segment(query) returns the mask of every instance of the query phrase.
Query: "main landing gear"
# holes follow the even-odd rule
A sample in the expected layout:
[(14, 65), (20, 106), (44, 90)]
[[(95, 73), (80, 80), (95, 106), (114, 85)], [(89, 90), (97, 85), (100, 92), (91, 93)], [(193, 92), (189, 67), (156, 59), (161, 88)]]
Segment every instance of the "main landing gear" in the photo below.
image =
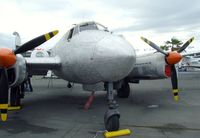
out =
[(128, 82), (126, 81), (125, 80), (121, 86), (121, 88), (117, 90), (117, 96), (120, 98), (128, 98), (130, 94), (130, 87)]
[(20, 106), (21, 104), (21, 99), (20, 90), (20, 86), (16, 86), (16, 87), (11, 88), (10, 95), (10, 106), (12, 107), (16, 106)]
[(10, 107), (17, 107), (21, 106), (21, 99), (24, 98), (24, 84), (20, 85), (22, 86), (17, 86), (10, 88)]
[(113, 87), (113, 83), (109, 82), (107, 86), (107, 91), (108, 105), (108, 109), (105, 114), (104, 117), (105, 129), (108, 131), (115, 131), (119, 129), (120, 124), (119, 122), (120, 114), (118, 110), (119, 105), (118, 105), (114, 99), (114, 96), (113, 91), (114, 93)]

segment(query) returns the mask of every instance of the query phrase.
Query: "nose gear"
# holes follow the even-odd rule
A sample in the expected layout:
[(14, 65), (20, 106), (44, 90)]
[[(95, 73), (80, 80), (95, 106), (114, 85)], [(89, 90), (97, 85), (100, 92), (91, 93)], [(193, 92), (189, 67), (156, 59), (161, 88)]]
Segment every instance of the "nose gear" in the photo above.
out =
[(105, 129), (108, 131), (115, 131), (119, 129), (120, 122), (119, 124), (119, 122), (120, 114), (118, 110), (119, 105), (117, 103), (114, 99), (114, 96), (113, 91), (114, 93), (113, 87), (113, 83), (111, 82), (109, 82), (107, 86), (107, 93), (108, 105), (108, 109), (105, 113), (104, 117)]

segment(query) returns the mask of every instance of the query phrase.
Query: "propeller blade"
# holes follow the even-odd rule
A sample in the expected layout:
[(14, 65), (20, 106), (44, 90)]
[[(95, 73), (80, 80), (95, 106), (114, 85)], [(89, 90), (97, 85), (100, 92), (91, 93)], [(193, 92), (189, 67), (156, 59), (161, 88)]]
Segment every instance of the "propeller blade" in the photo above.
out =
[(171, 80), (174, 98), (175, 101), (178, 101), (179, 100), (178, 91), (179, 93), (178, 85), (178, 81), (177, 72), (175, 66), (175, 64), (179, 62), (182, 58), (181, 54), (180, 53), (188, 47), (190, 43), (194, 40), (194, 37), (190, 38), (177, 52), (175, 51), (167, 53), (163, 51), (160, 47), (155, 44), (147, 39), (143, 37), (141, 37), (141, 39), (159, 52), (165, 55), (165, 59), (167, 64), (170, 65), (171, 65)]
[(194, 37), (190, 38), (189, 40), (176, 52), (180, 53), (185, 50), (194, 39)]
[(7, 119), (8, 102), (8, 80), (6, 70), (1, 68), (0, 71), (0, 105), (1, 117), (2, 121), (6, 121)]
[(178, 85), (178, 81), (177, 72), (175, 66), (176, 65), (171, 65), (171, 76), (172, 90), (175, 102), (176, 101), (180, 100), (179, 99), (178, 92), (179, 92)]
[(46, 34), (42, 35), (31, 40), (21, 46), (14, 51), (15, 54), (23, 53), (29, 50), (31, 50), (42, 44), (50, 39), (55, 36), (58, 32), (58, 30), (52, 32), (50, 32)]
[(159, 52), (167, 56), (169, 54), (165, 52), (161, 49), (161, 48), (154, 43), (143, 37), (141, 37), (142, 40), (148, 44), (153, 48), (157, 50)]

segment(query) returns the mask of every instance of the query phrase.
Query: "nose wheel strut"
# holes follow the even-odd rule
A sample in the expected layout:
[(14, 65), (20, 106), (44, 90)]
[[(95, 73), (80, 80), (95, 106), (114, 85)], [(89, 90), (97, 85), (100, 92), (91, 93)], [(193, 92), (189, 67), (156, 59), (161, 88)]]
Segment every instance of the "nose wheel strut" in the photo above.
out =
[(108, 105), (108, 109), (105, 113), (104, 117), (105, 129), (108, 131), (115, 131), (119, 129), (120, 124), (119, 122), (120, 114), (118, 110), (119, 105), (118, 105), (114, 99), (114, 96), (113, 91), (114, 93), (113, 87), (113, 83), (109, 82), (107, 86), (107, 93)]

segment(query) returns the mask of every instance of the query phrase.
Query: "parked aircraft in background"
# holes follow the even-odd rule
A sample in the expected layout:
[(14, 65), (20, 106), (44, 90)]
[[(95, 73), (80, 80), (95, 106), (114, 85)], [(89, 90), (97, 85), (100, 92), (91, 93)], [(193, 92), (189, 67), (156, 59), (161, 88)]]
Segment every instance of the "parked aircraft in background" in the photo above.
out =
[(182, 59), (180, 63), (179, 61), (178, 67), (180, 71), (185, 71), (196, 70), (200, 69), (200, 50), (194, 50), (192, 51), (185, 51), (183, 54), (183, 59)]
[(200, 69), (200, 58), (191, 56), (188, 56), (184, 57), (184, 58), (179, 65), (179, 70), (184, 71), (189, 71), (193, 69)]
[(129, 83), (134, 83), (144, 79), (152, 80), (153, 79), (161, 79), (171, 77), (174, 99), (178, 101), (178, 82), (176, 70), (174, 64), (178, 63), (182, 58), (180, 53), (191, 43), (194, 38), (192, 38), (188, 41), (177, 51), (169, 52), (165, 52), (152, 42), (142, 37), (142, 39), (158, 52), (142, 55), (136, 55), (134, 47), (121, 36), (109, 32), (107, 28), (100, 24), (92, 21), (93, 22), (86, 22), (78, 24), (71, 28), (60, 40), (51, 51), (50, 57), (36, 58), (32, 57), (28, 58), (24, 58), (21, 54), (40, 45), (51, 38), (59, 32), (57, 30), (38, 37), (22, 45), (13, 51), (7, 48), (0, 48), (0, 55), (0, 101), (1, 117), (3, 121), (7, 121), (8, 97), (9, 89), (11, 89), (11, 93), (16, 93), (17, 96), (9, 96), (12, 102), (11, 105), (20, 100), (17, 90), (20, 85), (26, 79), (27, 74), (32, 75), (39, 74), (44, 71), (52, 70), (58, 77), (71, 82), (83, 84), (83, 90), (94, 91), (104, 90), (107, 91), (108, 109), (104, 117), (105, 126), (106, 130), (110, 131), (119, 129), (119, 122), (120, 114), (118, 110), (118, 105), (114, 99), (114, 90), (117, 90), (117, 95), (122, 98), (128, 98), (130, 91)]

